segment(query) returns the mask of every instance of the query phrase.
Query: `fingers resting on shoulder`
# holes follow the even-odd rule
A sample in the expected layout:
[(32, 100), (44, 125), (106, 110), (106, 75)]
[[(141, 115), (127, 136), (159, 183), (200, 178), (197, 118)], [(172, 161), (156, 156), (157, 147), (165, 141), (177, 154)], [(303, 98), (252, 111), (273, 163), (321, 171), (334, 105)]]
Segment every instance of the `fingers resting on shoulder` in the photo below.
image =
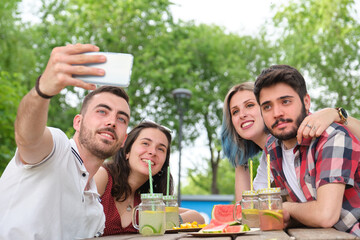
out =
[(336, 110), (335, 112), (333, 108), (325, 108), (307, 116), (302, 122), (299, 127), (297, 133), (297, 139), (298, 143), (301, 143), (303, 137), (304, 138), (315, 137), (319, 137), (336, 119), (337, 115)]

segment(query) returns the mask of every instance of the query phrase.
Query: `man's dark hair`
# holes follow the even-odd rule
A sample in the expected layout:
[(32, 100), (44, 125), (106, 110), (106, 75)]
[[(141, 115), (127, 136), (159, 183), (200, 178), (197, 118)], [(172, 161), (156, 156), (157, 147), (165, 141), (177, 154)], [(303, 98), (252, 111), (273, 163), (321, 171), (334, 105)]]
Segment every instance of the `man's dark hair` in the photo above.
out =
[(106, 92), (111, 93), (122, 98), (129, 104), (129, 98), (125, 90), (119, 87), (111, 86), (103, 86), (98, 88), (86, 95), (81, 108), (80, 113), (83, 114), (86, 112), (89, 101), (93, 98), (93, 96), (97, 95), (97, 94)]
[(279, 83), (284, 83), (288, 85), (294, 89), (298, 94), (301, 100), (306, 96), (307, 92), (305, 80), (298, 70), (290, 66), (286, 65), (273, 65), (268, 68), (263, 70), (257, 78), (255, 82), (254, 91), (257, 101), (260, 105), (259, 98), (261, 89), (272, 86)]

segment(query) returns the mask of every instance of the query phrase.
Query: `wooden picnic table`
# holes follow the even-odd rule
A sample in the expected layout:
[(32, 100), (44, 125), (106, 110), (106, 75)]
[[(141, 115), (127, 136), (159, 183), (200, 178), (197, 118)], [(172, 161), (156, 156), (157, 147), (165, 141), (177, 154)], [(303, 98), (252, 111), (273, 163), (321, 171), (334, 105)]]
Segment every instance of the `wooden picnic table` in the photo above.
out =
[(131, 234), (115, 235), (98, 238), (94, 238), (92, 239), (111, 240), (134, 240), (138, 239), (151, 240), (214, 240), (267, 240), (271, 239), (284, 240), (330, 240), (341, 239), (345, 240), (352, 239), (360, 239), (360, 237), (347, 233), (339, 231), (333, 228), (293, 228), (289, 229), (276, 231), (257, 231), (251, 232), (236, 236), (237, 235), (216, 237), (212, 236), (202, 237), (191, 236), (190, 233), (182, 232), (184, 233), (167, 233), (161, 236), (144, 237), (139, 234)]

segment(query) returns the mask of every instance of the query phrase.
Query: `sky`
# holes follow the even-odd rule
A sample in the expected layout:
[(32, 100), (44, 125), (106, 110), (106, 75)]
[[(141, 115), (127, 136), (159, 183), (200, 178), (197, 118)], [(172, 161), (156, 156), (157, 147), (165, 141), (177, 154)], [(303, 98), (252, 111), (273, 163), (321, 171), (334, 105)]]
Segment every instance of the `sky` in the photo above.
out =
[(243, 34), (256, 34), (259, 28), (265, 21), (273, 16), (273, 12), (271, 8), (274, 4), (278, 5), (287, 2), (287, 0), (212, 0), (171, 0), (175, 4), (170, 8), (175, 19), (181, 19), (186, 21), (193, 20), (197, 23), (214, 24), (225, 27), (226, 30), (230, 32)]

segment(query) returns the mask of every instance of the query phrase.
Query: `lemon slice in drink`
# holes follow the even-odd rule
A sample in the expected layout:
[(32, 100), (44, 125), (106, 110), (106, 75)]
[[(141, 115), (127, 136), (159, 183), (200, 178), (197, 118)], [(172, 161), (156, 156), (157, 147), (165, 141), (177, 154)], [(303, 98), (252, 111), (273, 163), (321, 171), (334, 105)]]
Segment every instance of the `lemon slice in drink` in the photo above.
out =
[(167, 222), (166, 223), (166, 229), (173, 229), (173, 227), (176, 227), (175, 223), (174, 223), (170, 221), (169, 221)]
[(269, 210), (263, 210), (263, 213), (261, 214), (265, 215), (270, 216), (278, 220), (279, 221), (283, 218), (282, 211), (280, 212)]
[(141, 228), (140, 233), (143, 235), (152, 235), (156, 232), (154, 228), (152, 226), (148, 225), (145, 225)]
[(166, 212), (178, 212), (179, 210), (179, 208), (177, 207), (166, 207)]
[(250, 218), (251, 215), (257, 215), (259, 214), (259, 210), (257, 209), (243, 209), (242, 212), (242, 217), (243, 219), (247, 219)]

